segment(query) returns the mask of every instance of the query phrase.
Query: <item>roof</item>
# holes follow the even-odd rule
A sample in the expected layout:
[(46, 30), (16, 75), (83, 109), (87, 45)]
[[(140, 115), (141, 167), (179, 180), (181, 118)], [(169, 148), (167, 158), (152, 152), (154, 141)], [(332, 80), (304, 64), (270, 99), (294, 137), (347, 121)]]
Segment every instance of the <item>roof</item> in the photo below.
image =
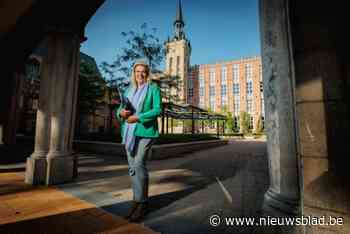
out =
[(163, 103), (164, 109), (164, 115), (170, 116), (171, 117), (175, 119), (187, 119), (206, 120), (227, 120), (227, 117), (224, 115), (216, 113), (211, 113), (204, 109), (188, 104), (177, 104), (166, 102), (167, 103)]
[(174, 23), (179, 22), (183, 24), (184, 25), (183, 17), (182, 13), (181, 0), (179, 0), (178, 5), (177, 11), (176, 14), (176, 19)]

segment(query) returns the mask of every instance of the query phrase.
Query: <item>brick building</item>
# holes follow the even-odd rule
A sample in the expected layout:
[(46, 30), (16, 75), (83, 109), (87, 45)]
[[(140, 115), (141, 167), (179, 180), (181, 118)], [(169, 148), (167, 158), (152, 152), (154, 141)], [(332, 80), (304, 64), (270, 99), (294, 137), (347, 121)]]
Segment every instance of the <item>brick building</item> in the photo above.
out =
[(264, 126), (264, 108), (262, 84), (262, 72), (261, 57), (243, 58), (231, 61), (197, 65), (190, 66), (191, 47), (190, 40), (186, 38), (184, 28), (185, 24), (182, 12), (181, 2), (179, 2), (174, 23), (174, 36), (165, 43), (167, 53), (166, 56), (166, 73), (172, 76), (178, 76), (181, 82), (178, 94), (181, 103), (187, 103), (216, 112), (222, 112), (225, 110), (231, 112), (233, 116), (236, 130), (240, 127), (239, 117), (241, 112), (247, 112), (250, 117), (250, 128), (254, 130), (257, 128), (259, 118)]
[(216, 112), (220, 112), (227, 111), (232, 113), (237, 128), (239, 125), (239, 117), (241, 112), (247, 112), (250, 116), (250, 125), (252, 129), (256, 129), (259, 118), (264, 122), (264, 105), (262, 85), (261, 57), (253, 57), (251, 58), (244, 58), (225, 62), (197, 65), (190, 67), (188, 79), (188, 88), (187, 97), (188, 103)]

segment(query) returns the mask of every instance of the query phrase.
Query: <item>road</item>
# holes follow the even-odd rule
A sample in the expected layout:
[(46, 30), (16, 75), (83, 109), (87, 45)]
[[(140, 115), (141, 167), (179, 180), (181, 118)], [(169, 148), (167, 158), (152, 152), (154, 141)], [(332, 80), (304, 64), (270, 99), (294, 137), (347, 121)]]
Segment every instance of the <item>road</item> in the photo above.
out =
[[(228, 227), (222, 224), (216, 227), (210, 226), (209, 217), (216, 214), (222, 218), (227, 217), (256, 217), (260, 215), (259, 211), (263, 200), (263, 196), (268, 187), (268, 168), (266, 152), (266, 142), (262, 140), (230, 140), (229, 144), (222, 146), (188, 154), (172, 159), (149, 161), (148, 165), (150, 169), (150, 212), (143, 224), (158, 232), (166, 234), (209, 233), (256, 233), (256, 227), (242, 226)], [(126, 159), (113, 155), (103, 155), (81, 154), (79, 161), (79, 177), (75, 182), (59, 186), (65, 191), (69, 192), (80, 198), (92, 203), (116, 215), (123, 215), (127, 212), (132, 196)]]

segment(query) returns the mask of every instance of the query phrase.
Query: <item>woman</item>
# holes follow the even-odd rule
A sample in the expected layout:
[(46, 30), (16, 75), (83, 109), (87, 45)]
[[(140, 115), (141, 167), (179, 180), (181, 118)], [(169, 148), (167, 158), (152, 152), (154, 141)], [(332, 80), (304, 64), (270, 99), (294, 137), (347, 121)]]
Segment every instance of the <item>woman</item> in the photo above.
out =
[(143, 62), (136, 62), (133, 67), (131, 79), (131, 85), (127, 90), (125, 95), (131, 103), (133, 108), (126, 109), (126, 105), (121, 105), (115, 113), (121, 124), (122, 143), (125, 144), (129, 168), (129, 175), (131, 176), (133, 193), (133, 204), (131, 209), (126, 217), (130, 221), (138, 221), (142, 219), (147, 211), (148, 199), (148, 188), (149, 178), (146, 163), (147, 155), (153, 143), (155, 138), (159, 137), (157, 117), (161, 114), (161, 98), (160, 89), (157, 84), (150, 80), (150, 70), (148, 65)]

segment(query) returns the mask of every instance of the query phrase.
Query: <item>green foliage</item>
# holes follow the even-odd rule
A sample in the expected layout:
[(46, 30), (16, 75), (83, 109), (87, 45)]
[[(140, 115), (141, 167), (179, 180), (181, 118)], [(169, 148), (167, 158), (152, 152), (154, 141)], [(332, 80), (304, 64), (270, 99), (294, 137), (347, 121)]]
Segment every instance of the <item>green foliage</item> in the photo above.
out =
[(235, 127), (235, 117), (233, 117), (233, 122), (234, 122), (233, 126), (234, 124), (233, 131), (235, 133), (239, 133), (240, 131), (240, 121), (238, 116), (237, 119), (237, 124)]
[(258, 134), (262, 134), (264, 129), (263, 130), (263, 126), (261, 116), (259, 116), (256, 127), (256, 129), (255, 133)]
[(222, 114), (227, 115), (228, 111), (228, 109), (227, 105), (223, 105), (221, 108), (221, 111), (220, 111)]
[(250, 127), (250, 115), (246, 112), (242, 111), (241, 113), (240, 111), (240, 127), (241, 133), (246, 134), (250, 132), (249, 125)]
[[(187, 133), (191, 133), (192, 129), (192, 120), (190, 119), (185, 119), (187, 120), (183, 120), (185, 132)], [(194, 121), (194, 125), (195, 123), (197, 121)]]
[[(137, 59), (147, 59), (151, 69), (151, 73), (160, 73), (158, 68), (165, 56), (165, 50), (163, 45), (155, 35), (156, 33), (156, 28), (149, 29), (146, 23), (143, 23), (138, 31), (131, 30), (128, 32), (123, 32), (121, 33), (125, 40), (126, 46), (122, 48), (120, 53), (116, 55), (116, 59), (112, 63), (104, 62), (101, 63), (100, 67), (110, 90), (110, 100), (115, 99), (119, 99), (126, 89), (130, 84), (130, 80), (131, 70), (133, 65)], [(178, 91), (180, 86), (179, 85), (180, 81), (178, 76), (167, 76), (165, 77), (161, 77), (160, 84), (162, 95), (168, 102), (178, 102), (178, 97), (177, 92), (172, 92), (172, 90)]]
[(80, 64), (80, 68), (79, 85), (78, 109), (80, 113), (94, 113), (98, 106), (102, 101), (101, 99), (104, 97), (106, 90), (104, 81), (99, 75), (92, 65), (86, 62), (82, 61)]
[[(165, 55), (165, 51), (163, 45), (155, 35), (156, 31), (156, 28), (149, 29), (146, 23), (141, 25), (139, 32), (131, 30), (128, 32), (123, 32), (121, 33), (124, 38), (126, 43), (126, 47), (122, 48), (120, 53), (118, 53), (115, 60), (111, 63), (106, 62), (102, 62), (100, 66), (102, 71), (107, 77), (111, 86), (119, 85), (123, 86), (128, 85), (132, 67), (136, 60), (141, 59), (146, 59), (152, 71), (156, 70), (162, 61)], [(121, 87), (123, 91), (124, 87)]]
[[(210, 127), (213, 121), (214, 120), (204, 120), (204, 126), (206, 127)], [(209, 106), (207, 110), (209, 112), (207, 113), (211, 113), (209, 114), (214, 113)]]
[(234, 131), (234, 120), (232, 116), (232, 113), (231, 112), (227, 112), (226, 117), (227, 115), (226, 128), (227, 132), (229, 133), (233, 133)]

